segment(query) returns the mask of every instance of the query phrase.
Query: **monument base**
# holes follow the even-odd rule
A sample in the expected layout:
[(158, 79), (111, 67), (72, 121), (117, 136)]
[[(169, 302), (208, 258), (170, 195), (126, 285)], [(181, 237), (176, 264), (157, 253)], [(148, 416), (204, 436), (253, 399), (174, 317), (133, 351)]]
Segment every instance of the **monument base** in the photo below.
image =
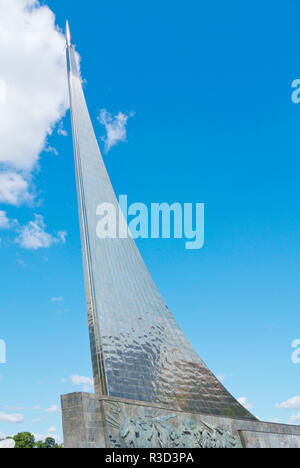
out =
[(65, 448), (198, 448), (300, 448), (300, 426), (267, 423), (258, 421), (242, 420), (183, 412), (162, 405), (104, 396), (100, 397), (90, 393), (71, 393), (61, 397)]

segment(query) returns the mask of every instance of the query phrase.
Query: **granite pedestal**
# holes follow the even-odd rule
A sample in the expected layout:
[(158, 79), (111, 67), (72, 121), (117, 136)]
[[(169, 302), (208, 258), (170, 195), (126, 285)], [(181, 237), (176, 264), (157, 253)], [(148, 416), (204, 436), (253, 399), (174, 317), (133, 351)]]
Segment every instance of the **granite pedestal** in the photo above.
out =
[(111, 397), (101, 397), (87, 393), (73, 393), (62, 396), (62, 410), (65, 448), (193, 448), (197, 447), (260, 448), (300, 448), (300, 426), (287, 425), (247, 420), (227, 418), (202, 414), (185, 413), (163, 405), (154, 404)]

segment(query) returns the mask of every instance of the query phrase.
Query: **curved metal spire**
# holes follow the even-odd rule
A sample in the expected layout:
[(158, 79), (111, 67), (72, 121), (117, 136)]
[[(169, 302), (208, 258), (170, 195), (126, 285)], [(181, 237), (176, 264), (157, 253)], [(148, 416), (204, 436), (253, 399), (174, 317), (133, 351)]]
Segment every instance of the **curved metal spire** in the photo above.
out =
[(68, 19), (66, 22), (66, 38), (67, 46), (70, 47), (71, 45), (71, 34)]
[(67, 23), (67, 52), (69, 84), (78, 197), (89, 328), (96, 394), (167, 405), (173, 410), (241, 419), (256, 420), (253, 416), (231, 396), (196, 353), (182, 332), (157, 289), (133, 239), (129, 235), (125, 238), (121, 238), (121, 230), (116, 238), (101, 239), (96, 236), (99, 219), (95, 215), (100, 204), (109, 203), (119, 213), (120, 208), (103, 160), (87, 107), (82, 87), (82, 81), (77, 67), (74, 47), (70, 46), (71, 38)]

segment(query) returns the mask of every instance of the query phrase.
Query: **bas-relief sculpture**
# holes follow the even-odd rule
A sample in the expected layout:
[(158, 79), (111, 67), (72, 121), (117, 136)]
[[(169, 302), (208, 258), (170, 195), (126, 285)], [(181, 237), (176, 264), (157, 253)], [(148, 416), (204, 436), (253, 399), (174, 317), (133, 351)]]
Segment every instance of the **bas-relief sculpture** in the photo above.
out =
[(107, 417), (107, 423), (112, 429), (109, 435), (110, 444), (115, 448), (232, 448), (242, 448), (240, 439), (227, 430), (209, 425), (203, 421), (199, 423), (192, 419), (185, 417), (178, 429), (172, 421), (178, 416), (175, 414), (163, 415), (158, 411), (150, 411), (142, 407), (139, 410), (137, 416), (129, 415), (124, 405), (118, 404), (110, 406), (110, 411)]

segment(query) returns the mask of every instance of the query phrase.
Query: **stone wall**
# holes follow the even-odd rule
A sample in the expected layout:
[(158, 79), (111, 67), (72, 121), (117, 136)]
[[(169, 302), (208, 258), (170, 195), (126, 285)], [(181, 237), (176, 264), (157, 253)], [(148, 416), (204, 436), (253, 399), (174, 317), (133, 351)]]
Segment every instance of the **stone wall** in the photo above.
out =
[(97, 397), (93, 394), (83, 393), (74, 393), (62, 396), (62, 407), (65, 448), (117, 448), (121, 447), (150, 448), (208, 448), (212, 447), (241, 448), (300, 448), (300, 426), (266, 423), (258, 421), (240, 420), (202, 414), (184, 413), (165, 406), (130, 400), (108, 397)]

